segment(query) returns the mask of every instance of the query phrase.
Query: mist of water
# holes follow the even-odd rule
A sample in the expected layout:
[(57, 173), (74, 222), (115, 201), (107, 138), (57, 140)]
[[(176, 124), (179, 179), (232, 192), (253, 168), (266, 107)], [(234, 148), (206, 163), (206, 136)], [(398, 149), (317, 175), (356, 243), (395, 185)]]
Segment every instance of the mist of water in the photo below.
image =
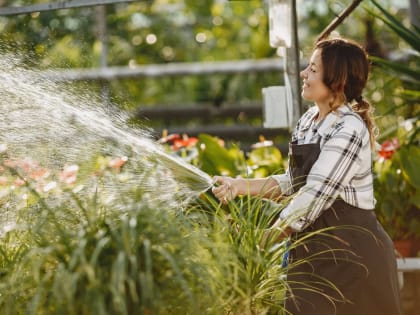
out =
[(180, 195), (184, 201), (194, 197), (211, 187), (211, 179), (209, 175), (179, 158), (169, 154), (152, 139), (148, 130), (129, 127), (125, 116), (120, 112), (103, 105), (98, 96), (84, 90), (74, 88), (70, 85), (56, 83), (49, 80), (38, 71), (25, 68), (17, 57), (4, 55), (0, 59), (0, 144), (6, 144), (8, 157), (16, 159), (33, 161), (51, 170), (58, 170), (67, 165), (81, 165), (91, 162), (93, 157), (100, 155), (116, 157), (121, 156), (127, 157), (134, 171), (129, 175), (116, 181), (112, 178), (102, 184), (108, 189), (103, 197), (113, 199), (123, 207), (124, 202), (120, 200), (125, 190), (130, 192), (134, 188), (141, 188), (145, 197), (155, 202), (162, 202), (169, 205), (178, 203)]

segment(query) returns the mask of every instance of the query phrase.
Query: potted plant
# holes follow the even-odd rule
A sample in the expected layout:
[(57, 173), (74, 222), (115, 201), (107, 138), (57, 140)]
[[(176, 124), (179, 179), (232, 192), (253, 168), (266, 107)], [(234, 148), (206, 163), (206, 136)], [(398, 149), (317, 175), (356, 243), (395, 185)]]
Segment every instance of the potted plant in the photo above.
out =
[[(396, 137), (391, 139), (384, 141), (379, 149), (377, 158), (374, 163), (374, 178), (375, 196), (377, 201), (376, 212), (379, 220), (393, 240), (397, 250), (402, 256), (407, 256), (414, 255), (420, 238), (420, 174), (417, 169), (420, 164), (420, 147), (414, 143), (407, 140), (403, 141)], [(400, 245), (405, 247), (407, 249), (403, 249)]]

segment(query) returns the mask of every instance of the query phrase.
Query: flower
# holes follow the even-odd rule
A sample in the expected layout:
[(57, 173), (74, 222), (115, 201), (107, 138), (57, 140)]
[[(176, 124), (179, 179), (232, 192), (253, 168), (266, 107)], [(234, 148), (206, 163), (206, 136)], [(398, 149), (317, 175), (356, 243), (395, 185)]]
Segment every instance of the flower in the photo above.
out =
[(75, 183), (77, 178), (77, 174), (79, 169), (79, 166), (74, 164), (75, 165), (69, 165), (65, 166), (61, 172), (60, 171), (59, 177), (60, 181), (68, 185), (71, 185)]
[(196, 137), (188, 137), (187, 135), (183, 135), (183, 136), (180, 140), (179, 138), (174, 140), (173, 143), (172, 148), (174, 151), (178, 151), (180, 149), (185, 148), (189, 148), (194, 146), (197, 144), (198, 140)]
[(255, 143), (251, 145), (251, 149), (255, 149), (268, 147), (272, 147), (274, 145), (273, 141), (264, 139), (264, 136), (260, 136), (259, 138), (259, 142)]
[(0, 176), (0, 186), (7, 186), (9, 182), (7, 177), (5, 176)]
[(198, 142), (198, 138), (194, 137), (189, 137), (188, 135), (184, 134), (183, 133), (182, 137), (178, 134), (169, 134), (171, 135), (166, 135), (159, 139), (158, 143), (162, 144), (166, 144), (170, 145), (171, 149), (176, 152), (177, 151), (185, 148), (187, 149), (195, 146)]
[(414, 143), (406, 143), (402, 147), (398, 138), (393, 138), (383, 142), (378, 152), (378, 157), (375, 161), (374, 166), (374, 180), (375, 196), (377, 203), (375, 208), (379, 220), (392, 239), (406, 239), (420, 236), (420, 198), (418, 198), (419, 177), (418, 174), (418, 165), (420, 165), (420, 148)]
[(117, 157), (112, 159), (108, 162), (108, 166), (113, 169), (118, 170), (120, 170), (124, 164), (128, 161), (128, 157), (127, 156), (123, 156), (121, 157)]
[(400, 143), (398, 138), (393, 138), (383, 142), (379, 150), (378, 149), (378, 153), (381, 158), (386, 160), (391, 158), (394, 154), (399, 147), (400, 149)]
[(158, 143), (163, 144), (171, 143), (176, 140), (181, 138), (179, 134), (173, 134), (167, 135), (165, 131), (163, 137), (158, 140)]
[[(19, 160), (8, 159), (3, 162), (3, 165), (11, 169), (15, 169), (20, 171), (22, 176), (26, 176), (32, 180), (37, 181), (47, 178), (50, 174), (49, 170), (40, 166), (35, 162), (29, 159)], [(0, 168), (0, 171), (4, 171), (4, 168)]]

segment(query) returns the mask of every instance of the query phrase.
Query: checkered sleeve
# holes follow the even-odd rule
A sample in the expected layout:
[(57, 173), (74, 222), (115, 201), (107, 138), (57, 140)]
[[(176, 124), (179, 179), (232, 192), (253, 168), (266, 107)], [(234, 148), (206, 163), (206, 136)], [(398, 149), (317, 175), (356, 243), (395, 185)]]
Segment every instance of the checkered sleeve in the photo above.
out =
[(361, 162), (359, 156), (362, 146), (362, 139), (358, 131), (353, 128), (342, 128), (328, 139), (326, 139), (318, 159), (313, 166), (307, 178), (307, 182), (293, 197), (288, 205), (282, 212), (280, 216), (283, 220), (287, 220), (290, 224), (291, 228), (297, 231), (301, 231), (317, 219), (323, 210), (331, 206), (340, 193), (356, 174)]

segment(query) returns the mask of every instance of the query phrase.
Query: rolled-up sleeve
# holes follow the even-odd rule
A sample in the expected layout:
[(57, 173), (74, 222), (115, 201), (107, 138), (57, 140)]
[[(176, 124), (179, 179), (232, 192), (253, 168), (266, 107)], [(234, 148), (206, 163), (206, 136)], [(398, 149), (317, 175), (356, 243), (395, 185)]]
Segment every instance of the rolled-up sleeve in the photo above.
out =
[(325, 208), (330, 207), (343, 189), (352, 179), (357, 172), (361, 161), (359, 156), (362, 145), (362, 139), (356, 130), (343, 128), (323, 144), (318, 160), (314, 164), (307, 178), (306, 184), (292, 197), (290, 202), (280, 215), (281, 219), (291, 222), (289, 225), (294, 231), (301, 231), (317, 219)]
[(283, 195), (287, 196), (291, 194), (292, 194), (292, 188), (291, 179), (288, 172), (285, 172), (287, 173), (276, 175), (269, 176), (277, 182)]

